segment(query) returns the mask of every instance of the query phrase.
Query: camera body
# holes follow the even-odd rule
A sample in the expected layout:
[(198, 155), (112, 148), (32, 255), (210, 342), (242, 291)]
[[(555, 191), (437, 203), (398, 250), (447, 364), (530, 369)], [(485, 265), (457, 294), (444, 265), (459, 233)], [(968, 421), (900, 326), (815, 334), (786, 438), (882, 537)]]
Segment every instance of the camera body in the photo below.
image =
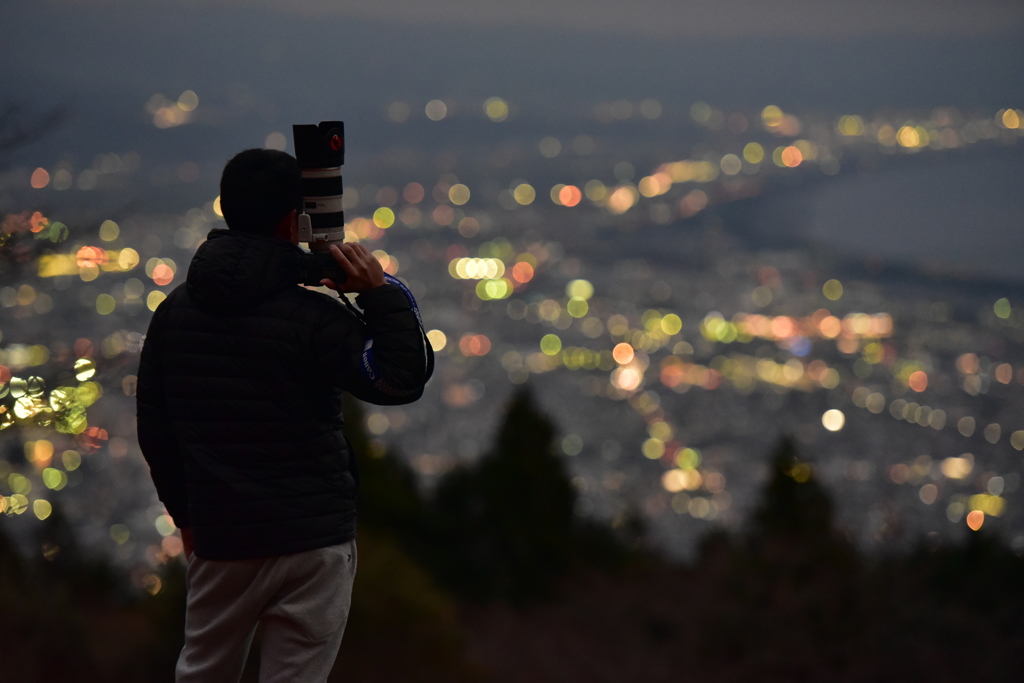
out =
[(302, 284), (316, 286), (325, 278), (339, 284), (348, 278), (330, 252), (330, 245), (344, 243), (343, 185), (341, 167), (344, 163), (344, 125), (342, 121), (326, 121), (315, 125), (293, 125), (293, 136), (296, 158), (300, 168), (303, 199), (301, 212), (298, 217), (298, 241), (307, 243), (311, 253), (301, 258), (299, 267)]

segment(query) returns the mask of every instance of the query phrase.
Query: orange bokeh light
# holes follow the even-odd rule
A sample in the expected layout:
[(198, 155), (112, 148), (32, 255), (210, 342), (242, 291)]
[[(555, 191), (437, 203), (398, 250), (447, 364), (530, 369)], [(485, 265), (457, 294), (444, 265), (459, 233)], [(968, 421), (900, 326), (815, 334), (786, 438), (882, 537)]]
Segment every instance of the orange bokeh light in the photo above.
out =
[(50, 181), (50, 175), (46, 170), (40, 167), (40, 168), (35, 169), (31, 176), (31, 186), (35, 189), (40, 189), (46, 187)]
[(425, 195), (425, 191), (421, 183), (413, 182), (407, 185), (403, 190), (403, 198), (408, 202), (412, 204), (416, 204), (423, 200)]
[(784, 149), (781, 154), (781, 159), (785, 166), (792, 168), (799, 166), (803, 160), (803, 156), (800, 150), (794, 146), (789, 146)]
[(49, 223), (48, 219), (40, 212), (36, 211), (32, 215), (30, 219), (31, 232), (37, 233), (43, 230)]
[(158, 264), (153, 270), (152, 280), (159, 286), (164, 286), (171, 283), (174, 278), (174, 272), (167, 264)]
[(829, 315), (821, 320), (818, 326), (823, 337), (830, 339), (837, 337), (842, 332), (842, 323), (837, 317)]
[(917, 371), (912, 373), (908, 379), (908, 384), (910, 388), (917, 392), (922, 392), (927, 388), (928, 382), (928, 375), (923, 371)]
[(679, 365), (673, 364), (665, 367), (661, 370), (660, 379), (663, 384), (668, 387), (673, 388), (683, 383), (686, 377), (684, 369)]
[(614, 347), (612, 354), (615, 361), (620, 364), (626, 364), (633, 360), (635, 354), (632, 346), (628, 343), (623, 342)]
[(570, 207), (576, 206), (582, 200), (582, 193), (580, 189), (573, 185), (567, 185), (560, 190), (558, 196), (559, 201), (563, 206)]
[(82, 268), (87, 267), (96, 267), (106, 262), (108, 259), (106, 251), (98, 247), (84, 246), (79, 249), (76, 255), (77, 263), (78, 267)]
[(796, 324), (794, 320), (786, 316), (778, 316), (771, 322), (771, 332), (773, 336), (779, 339), (785, 339), (795, 334), (796, 330)]
[(488, 337), (484, 335), (466, 334), (460, 339), (459, 346), (460, 351), (466, 356), (482, 356), (487, 354), (491, 348), (491, 343)]
[(526, 262), (518, 262), (512, 269), (512, 276), (515, 281), (519, 283), (527, 283), (534, 277), (534, 269), (532, 265)]
[(967, 525), (974, 531), (977, 531), (983, 526), (985, 515), (980, 509), (969, 512), (966, 518)]

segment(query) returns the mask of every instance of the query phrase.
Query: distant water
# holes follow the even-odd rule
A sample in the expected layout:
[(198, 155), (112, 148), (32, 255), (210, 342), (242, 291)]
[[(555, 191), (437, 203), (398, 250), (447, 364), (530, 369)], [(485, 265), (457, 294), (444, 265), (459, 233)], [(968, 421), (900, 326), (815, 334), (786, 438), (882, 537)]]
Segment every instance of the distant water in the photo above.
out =
[(1015, 158), (965, 159), (837, 178), (836, 182), (821, 186), (810, 201), (806, 237), (844, 256), (866, 257), (880, 254), (886, 261), (968, 273), (979, 276), (1024, 282), (1024, 156)]

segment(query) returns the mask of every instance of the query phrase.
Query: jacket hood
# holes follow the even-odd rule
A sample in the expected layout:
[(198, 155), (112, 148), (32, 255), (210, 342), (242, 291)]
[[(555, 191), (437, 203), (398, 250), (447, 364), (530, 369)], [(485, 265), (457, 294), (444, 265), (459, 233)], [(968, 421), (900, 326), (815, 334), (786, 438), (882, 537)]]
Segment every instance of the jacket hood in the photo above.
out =
[(197, 306), (211, 310), (229, 310), (249, 307), (299, 283), (299, 259), (303, 253), (299, 247), (281, 239), (248, 234), (224, 229), (215, 229), (210, 232), (206, 241), (200, 246), (192, 260), (187, 275), (186, 285), (189, 296)]

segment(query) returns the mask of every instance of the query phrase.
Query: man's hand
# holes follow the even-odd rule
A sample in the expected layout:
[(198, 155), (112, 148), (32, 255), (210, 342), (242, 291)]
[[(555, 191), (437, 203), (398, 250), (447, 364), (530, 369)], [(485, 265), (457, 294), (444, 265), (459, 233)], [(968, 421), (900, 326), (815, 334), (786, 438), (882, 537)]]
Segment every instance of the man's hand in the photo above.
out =
[(331, 245), (330, 249), (333, 256), (347, 275), (347, 280), (339, 286), (330, 279), (322, 279), (319, 283), (339, 292), (364, 292), (385, 284), (384, 271), (378, 260), (362, 245), (355, 243), (345, 243), (341, 245)]

